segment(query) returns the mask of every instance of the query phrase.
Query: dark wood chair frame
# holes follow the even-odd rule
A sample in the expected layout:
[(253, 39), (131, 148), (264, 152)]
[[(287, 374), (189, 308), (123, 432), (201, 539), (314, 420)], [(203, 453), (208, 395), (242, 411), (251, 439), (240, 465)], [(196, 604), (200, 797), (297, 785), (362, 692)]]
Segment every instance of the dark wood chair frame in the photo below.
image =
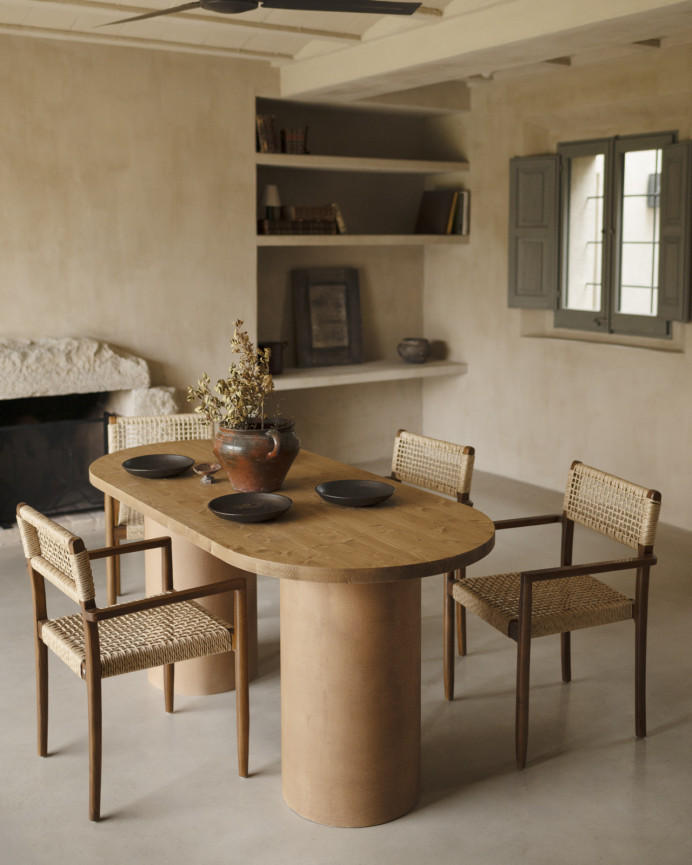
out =
[[(638, 738), (646, 738), (646, 668), (648, 597), (650, 570), (657, 562), (652, 546), (638, 545), (637, 557), (576, 565), (572, 564), (575, 522), (562, 513), (494, 521), (495, 530), (529, 527), (556, 523), (561, 525), (561, 563), (559, 567), (524, 571), (520, 573), (521, 584), (518, 620), (508, 635), (517, 642), (516, 707), (515, 739), (517, 767), (522, 769), (526, 766), (528, 737), (532, 596), (533, 584), (539, 581), (636, 569), (636, 582), (633, 612), (635, 627), (635, 731)], [(445, 698), (450, 702), (454, 697), (454, 633), (455, 607), (460, 607), (457, 619), (457, 649), (460, 656), (466, 655), (466, 609), (452, 597), (453, 584), (464, 576), (458, 571), (445, 574), (444, 595), (444, 658), (443, 662)], [(561, 633), (561, 652), (562, 682), (571, 682), (571, 632)], [(651, 490), (648, 497), (660, 502), (660, 493)]]
[[(240, 777), (248, 777), (249, 743), (249, 698), (248, 691), (246, 583), (243, 577), (177, 591), (173, 589), (171, 538), (164, 537), (87, 551), (90, 561), (158, 548), (162, 549), (162, 589), (164, 594), (101, 608), (92, 600), (80, 603), (84, 628), (86, 660), (81, 674), (87, 685), (89, 742), (89, 819), (95, 821), (100, 819), (102, 760), (102, 729), (101, 666), (98, 623), (104, 620), (230, 591), (234, 592), (234, 621), (231, 633), (235, 665), (237, 728), (238, 768)], [(48, 648), (41, 638), (42, 627), (48, 621), (45, 579), (27, 563), (32, 587), (35, 626), (34, 630), (36, 659), (38, 755), (44, 757), (48, 755)], [(174, 709), (174, 664), (164, 665), (164, 694), (165, 712), (172, 713)], [(70, 553), (76, 554), (86, 550), (82, 540), (75, 537), (70, 543)]]

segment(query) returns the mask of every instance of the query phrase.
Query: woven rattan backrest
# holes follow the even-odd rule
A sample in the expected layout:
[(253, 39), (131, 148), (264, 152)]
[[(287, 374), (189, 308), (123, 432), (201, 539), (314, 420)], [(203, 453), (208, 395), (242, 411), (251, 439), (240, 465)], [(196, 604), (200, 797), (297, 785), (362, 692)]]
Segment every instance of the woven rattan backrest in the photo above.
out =
[(139, 445), (171, 441), (210, 439), (214, 437), (213, 425), (204, 425), (200, 415), (192, 413), (182, 414), (111, 418), (108, 427), (108, 453)]
[[(21, 505), (17, 512), (17, 521), (25, 556), (34, 570), (39, 573), (76, 602), (85, 602), (95, 598), (93, 577), (88, 554), (79, 539), (67, 530), (39, 512), (27, 505)], [(74, 542), (79, 542), (80, 552), (71, 552)]]
[(564, 501), (564, 510), (567, 517), (572, 520), (633, 548), (653, 546), (660, 508), (660, 494), (579, 462), (572, 464), (568, 477)]
[(470, 493), (475, 452), (472, 448), (401, 430), (396, 434), (392, 462), (392, 478), (451, 496), (466, 495)]

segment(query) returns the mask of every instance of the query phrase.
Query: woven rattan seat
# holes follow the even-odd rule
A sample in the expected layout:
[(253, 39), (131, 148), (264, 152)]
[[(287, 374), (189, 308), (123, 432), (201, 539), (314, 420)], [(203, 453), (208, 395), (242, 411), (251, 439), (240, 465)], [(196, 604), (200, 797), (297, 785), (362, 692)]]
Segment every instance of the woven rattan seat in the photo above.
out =
[[(533, 590), (531, 628), (531, 637), (539, 637), (632, 619), (633, 603), (631, 599), (589, 575), (569, 579), (546, 580), (536, 584)], [(453, 587), (453, 597), (460, 604), (512, 639), (517, 638), (521, 582), (521, 574), (517, 572), (486, 577), (470, 578), (457, 582)]]
[[(214, 435), (213, 425), (205, 424), (200, 414), (190, 413), (183, 414), (125, 417), (110, 415), (107, 428), (108, 452), (112, 453), (128, 448), (152, 443), (213, 439)], [(105, 499), (106, 531), (106, 545), (113, 546), (125, 539), (130, 540), (144, 538), (144, 518), (141, 513), (125, 504), (116, 501), (106, 494)], [(108, 599), (110, 604), (115, 603), (120, 591), (120, 574), (119, 559), (115, 557), (107, 562)]]
[[(193, 600), (171, 606), (131, 613), (101, 622), (99, 633), (102, 678), (148, 669), (204, 656), (232, 651), (232, 626), (217, 618)], [(84, 676), (87, 655), (81, 613), (47, 621), (42, 628), (42, 641), (80, 677)]]
[[(635, 621), (635, 730), (638, 737), (646, 736), (645, 669), (649, 569), (656, 563), (653, 547), (660, 507), (661, 494), (575, 461), (568, 475), (562, 513), (494, 522), (496, 530), (556, 523), (562, 526), (561, 562), (557, 567), (472, 578), (448, 578), (445, 599), (445, 631), (451, 629), (455, 603), (477, 615), (518, 644), (516, 732), (517, 765), (525, 767), (527, 753), (530, 655), (531, 638), (561, 634), (563, 682), (571, 681), (571, 631), (629, 620)], [(637, 557), (577, 565), (572, 564), (575, 522), (637, 550)], [(593, 575), (622, 570), (636, 570), (635, 597), (628, 597)], [(445, 694), (448, 700), (454, 699), (454, 659), (445, 642), (444, 672)], [(466, 654), (465, 636), (460, 646), (460, 654)]]
[[(153, 539), (91, 551), (86, 549), (82, 540), (26, 504), (17, 507), (17, 521), (31, 580), (34, 603), (39, 756), (47, 756), (48, 670), (48, 649), (87, 683), (89, 719), (90, 788), (89, 815), (92, 820), (100, 819), (101, 761), (101, 679), (163, 665), (165, 710), (172, 713), (174, 700), (174, 664), (180, 661), (233, 651), (235, 662), (236, 701), (239, 775), (248, 775), (249, 711), (248, 701), (246, 580), (242, 577), (174, 592), (170, 538)], [(157, 548), (162, 549), (162, 593), (126, 603), (100, 608), (96, 605), (91, 560)], [(82, 612), (53, 619), (47, 617), (45, 579), (79, 604)], [(232, 625), (214, 615), (194, 599), (230, 591), (234, 593), (234, 621)]]

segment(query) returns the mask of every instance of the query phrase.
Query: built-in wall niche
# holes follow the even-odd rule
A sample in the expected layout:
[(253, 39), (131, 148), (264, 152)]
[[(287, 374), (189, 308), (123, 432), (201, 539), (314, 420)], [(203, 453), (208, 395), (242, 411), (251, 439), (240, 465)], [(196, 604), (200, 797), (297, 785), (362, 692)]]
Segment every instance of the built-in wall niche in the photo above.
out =
[(420, 160), (434, 158), (440, 160), (464, 160), (458, 143), (446, 142), (447, 149), (440, 151), (439, 139), (432, 146), (431, 135), (435, 123), (423, 116), (400, 112), (383, 112), (377, 109), (347, 108), (280, 100), (258, 99), (256, 113), (274, 116), (278, 129), (307, 129), (306, 144), (308, 154), (318, 156), (323, 155), (391, 159)]
[(337, 248), (297, 249), (280, 247), (264, 249), (258, 259), (258, 302), (259, 316), (258, 333), (260, 342), (284, 341), (288, 343), (284, 351), (284, 365), (289, 368), (297, 366), (295, 327), (291, 290), (291, 270), (298, 269), (351, 267), (358, 271), (363, 342), (363, 358), (365, 362), (386, 359), (398, 362), (397, 345), (402, 337), (419, 335), (422, 325), (423, 260), (418, 249), (411, 247), (399, 248), (394, 256), (383, 256), (377, 248), (357, 247), (346, 251)]
[(276, 185), (282, 205), (318, 207), (338, 203), (348, 235), (413, 235), (421, 196), (426, 186), (426, 176), (418, 174), (380, 174), (374, 177), (372, 173), (332, 170), (319, 176), (314, 171), (291, 167), (264, 166), (261, 171), (258, 206), (258, 219), (264, 218), (262, 207), (263, 190), (268, 185)]
[[(466, 245), (470, 238), (452, 234), (415, 234), (415, 227), (423, 190), (435, 188), (460, 189), (468, 166), (456, 142), (433, 140), (435, 124), (420, 115), (347, 109), (259, 99), (256, 112), (273, 116), (276, 129), (307, 129), (307, 152), (256, 152), (258, 218), (274, 219), (275, 197), (271, 214), (261, 212), (266, 187), (277, 187), (280, 205), (318, 207), (337, 203), (345, 224), (345, 232), (315, 233), (311, 226), (262, 224), (257, 235), (258, 337), (261, 342), (285, 341), (284, 373), (276, 378), (276, 399), (305, 431), (307, 447), (342, 460), (357, 462), (380, 460), (391, 454), (393, 435), (400, 426), (421, 430), (423, 378), (464, 374), (466, 365), (442, 359), (418, 365), (402, 363), (396, 347), (403, 337), (436, 337), (424, 332), (423, 305), (426, 248), (432, 245)], [(345, 366), (298, 369), (290, 276), (292, 269), (355, 268), (359, 274), (364, 363)], [(294, 219), (281, 213), (280, 220)]]

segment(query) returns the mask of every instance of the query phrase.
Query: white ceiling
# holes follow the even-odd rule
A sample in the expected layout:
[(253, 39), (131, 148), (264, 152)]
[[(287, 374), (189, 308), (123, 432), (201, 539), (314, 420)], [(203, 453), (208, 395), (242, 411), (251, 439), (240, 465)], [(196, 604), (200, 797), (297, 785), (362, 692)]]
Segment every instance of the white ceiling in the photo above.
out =
[(429, 0), (411, 17), (339, 13), (263, 10), (235, 15), (220, 15), (199, 9), (113, 26), (102, 26), (119, 19), (179, 5), (175, 0), (130, 0), (126, 4), (99, 0), (0, 0), (0, 32), (21, 36), (111, 44), (247, 58), (279, 67), (282, 96), (333, 101), (355, 101), (393, 92), (462, 80), (470, 83), (542, 69), (555, 72), (568, 66), (617, 58), (636, 51), (651, 52), (681, 45), (692, 46), (692, 0), (671, 3), (666, 0)]

